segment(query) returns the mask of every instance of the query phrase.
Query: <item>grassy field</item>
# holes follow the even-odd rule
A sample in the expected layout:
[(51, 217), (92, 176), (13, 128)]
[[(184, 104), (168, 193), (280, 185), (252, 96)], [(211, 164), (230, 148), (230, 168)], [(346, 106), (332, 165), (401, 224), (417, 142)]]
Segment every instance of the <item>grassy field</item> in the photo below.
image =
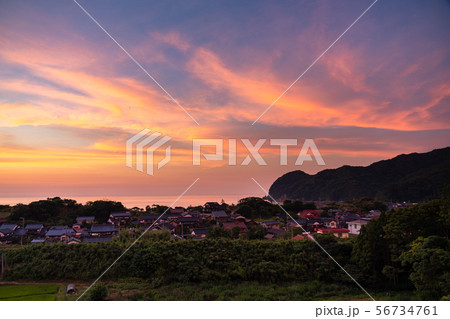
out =
[[(184, 301), (208, 301), (212, 300), (225, 301), (242, 301), (265, 300), (273, 301), (284, 300), (369, 300), (368, 296), (356, 287), (333, 284), (327, 284), (316, 281), (286, 284), (276, 284), (253, 282), (226, 283), (200, 283), (194, 284), (178, 283), (156, 287), (149, 282), (134, 278), (128, 278), (115, 281), (104, 282), (108, 290), (108, 300)], [(67, 296), (64, 289), (68, 283), (8, 285), (0, 286), (0, 301), (52, 301), (57, 300), (74, 301), (87, 289), (91, 282), (76, 282), (77, 293)], [(392, 291), (388, 294), (379, 291), (375, 292), (371, 291), (372, 296), (377, 300), (391, 301), (404, 300), (414, 300), (416, 296), (410, 291)], [(89, 292), (84, 296), (89, 297)]]
[(0, 286), (0, 301), (52, 301), (56, 299), (56, 295), (59, 289), (59, 285), (50, 285), (41, 284), (37, 285), (8, 285)]
[[(242, 301), (265, 300), (273, 301), (296, 300), (371, 300), (361, 290), (356, 287), (336, 284), (328, 284), (316, 281), (285, 284), (277, 284), (254, 282), (222, 283), (177, 283), (155, 287), (152, 284), (141, 279), (128, 278), (113, 282), (105, 282), (109, 294), (106, 300), (118, 300), (193, 301), (208, 301), (212, 300), (225, 301)], [(411, 291), (399, 292), (388, 292), (370, 292), (376, 300), (411, 300), (415, 298)], [(81, 288), (77, 294), (64, 298), (64, 300), (74, 300), (82, 293)]]

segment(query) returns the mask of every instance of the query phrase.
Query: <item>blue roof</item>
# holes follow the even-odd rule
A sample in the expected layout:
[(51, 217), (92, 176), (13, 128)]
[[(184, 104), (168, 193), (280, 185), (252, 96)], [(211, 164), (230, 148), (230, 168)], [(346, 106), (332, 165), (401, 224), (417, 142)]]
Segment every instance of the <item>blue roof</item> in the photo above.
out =
[(5, 235), (7, 235), (13, 232), (13, 230), (9, 228), (0, 228), (0, 232)]
[(74, 232), (73, 229), (66, 227), (68, 228), (60, 229), (51, 229), (47, 231), (46, 236), (53, 237), (59, 237), (67, 234), (68, 236), (72, 236)]
[(197, 229), (193, 229), (192, 232), (196, 234), (194, 235), (207, 235), (209, 231), (209, 229), (207, 228), (195, 228)]
[(131, 217), (131, 213), (129, 212), (114, 212), (110, 214), (110, 217)]
[(43, 226), (43, 224), (27, 224), (25, 227), (26, 230), (38, 230), (42, 228)]
[(26, 235), (26, 230), (22, 228), (16, 228), (13, 233), (13, 236), (21, 236)]
[(176, 220), (179, 222), (184, 223), (193, 222), (197, 222), (199, 221), (199, 217), (180, 217)]
[(9, 224), (5, 223), (1, 225), (0, 228), (1, 229), (11, 229), (11, 230), (18, 226), (17, 224)]
[(105, 232), (111, 232), (116, 231), (116, 229), (114, 225), (110, 224), (105, 224), (107, 225), (92, 225), (90, 231), (95, 233), (100, 232), (98, 233)]
[(225, 211), (221, 210), (222, 211), (213, 211), (212, 214), (215, 218), (222, 217), (228, 217), (227, 213)]
[(51, 225), (50, 230), (64, 230), (68, 227), (67, 226), (61, 225), (55, 225), (57, 226), (52, 226)]
[(157, 226), (158, 227), (161, 229), (164, 228), (171, 230), (175, 228), (172, 224), (168, 223), (162, 223)]
[(306, 219), (297, 219), (289, 221), (292, 223), (298, 224), (302, 226), (306, 226), (308, 222)]

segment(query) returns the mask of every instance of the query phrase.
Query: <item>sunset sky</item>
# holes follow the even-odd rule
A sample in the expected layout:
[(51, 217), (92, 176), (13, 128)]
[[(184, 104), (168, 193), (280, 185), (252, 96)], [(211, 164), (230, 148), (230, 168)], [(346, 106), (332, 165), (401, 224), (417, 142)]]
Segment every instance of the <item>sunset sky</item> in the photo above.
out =
[[(450, 145), (450, 1), (378, 1), (255, 125), (251, 124), (374, 1), (78, 1), (198, 122), (199, 126), (157, 86), (72, 0), (46, 1), (9, 1), (0, 2), (0, 197), (41, 196), (69, 196), (179, 195), (197, 178), (201, 178), (189, 194), (221, 195), (228, 194), (263, 195), (252, 177), (268, 188), (276, 178), (289, 171), (300, 169), (310, 173), (346, 165), (365, 165), (403, 153), (424, 152)], [(289, 148), (289, 166), (279, 166), (278, 149), (266, 143), (260, 152), (269, 165), (228, 166), (226, 161), (203, 161), (201, 166), (192, 166), (192, 138), (247, 138), (254, 142), (260, 138), (298, 138), (301, 144), (306, 137), (314, 140), (325, 161), (325, 167), (311, 161), (301, 166), (293, 165), (301, 146)], [(125, 141), (145, 128), (171, 136), (172, 161), (151, 176), (125, 166)], [(238, 143), (238, 164), (247, 156), (244, 147)]]

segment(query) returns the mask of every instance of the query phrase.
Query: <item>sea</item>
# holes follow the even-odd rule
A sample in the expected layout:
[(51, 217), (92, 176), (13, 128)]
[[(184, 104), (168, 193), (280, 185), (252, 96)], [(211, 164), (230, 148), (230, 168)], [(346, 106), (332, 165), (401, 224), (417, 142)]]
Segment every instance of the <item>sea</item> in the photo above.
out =
[[(62, 198), (73, 199), (80, 203), (84, 204), (89, 201), (102, 200), (109, 200), (121, 202), (125, 207), (130, 208), (137, 207), (144, 208), (148, 205), (150, 206), (154, 204), (173, 207), (178, 206), (185, 207), (203, 205), (207, 202), (216, 202), (221, 203), (223, 201), (228, 204), (236, 204), (240, 199), (251, 196), (258, 196), (256, 195), (245, 195), (242, 194), (238, 195), (186, 195), (177, 200), (179, 195), (140, 196), (59, 196)], [(0, 205), (5, 205), (28, 204), (34, 201), (46, 199), (46, 197), (0, 197)]]

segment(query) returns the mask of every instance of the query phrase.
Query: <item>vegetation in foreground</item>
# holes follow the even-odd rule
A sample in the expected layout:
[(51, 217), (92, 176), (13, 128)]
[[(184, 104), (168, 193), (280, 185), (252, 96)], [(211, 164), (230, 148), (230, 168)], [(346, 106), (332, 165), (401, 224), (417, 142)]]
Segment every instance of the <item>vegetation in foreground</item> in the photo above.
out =
[[(228, 283), (192, 283), (188, 284), (182, 283), (175, 283), (158, 287), (153, 287), (151, 283), (135, 278), (128, 278), (125, 280), (120, 280), (117, 282), (106, 282), (104, 285), (107, 289), (108, 294), (105, 300), (158, 301), (172, 300), (177, 301), (258, 301), (266, 300), (271, 301), (306, 300), (370, 300), (368, 296), (357, 287), (345, 286), (337, 284), (327, 284), (319, 281), (299, 282), (275, 284), (275, 283), (246, 282)], [(414, 300), (416, 297), (412, 291), (400, 291), (384, 292), (372, 293), (377, 300)], [(88, 292), (86, 299), (94, 300)], [(77, 298), (77, 295), (70, 298)]]
[(0, 286), (0, 301), (52, 301), (56, 299), (56, 295), (58, 291), (59, 286), (55, 284), (50, 285), (36, 284), (34, 285), (4, 285)]

